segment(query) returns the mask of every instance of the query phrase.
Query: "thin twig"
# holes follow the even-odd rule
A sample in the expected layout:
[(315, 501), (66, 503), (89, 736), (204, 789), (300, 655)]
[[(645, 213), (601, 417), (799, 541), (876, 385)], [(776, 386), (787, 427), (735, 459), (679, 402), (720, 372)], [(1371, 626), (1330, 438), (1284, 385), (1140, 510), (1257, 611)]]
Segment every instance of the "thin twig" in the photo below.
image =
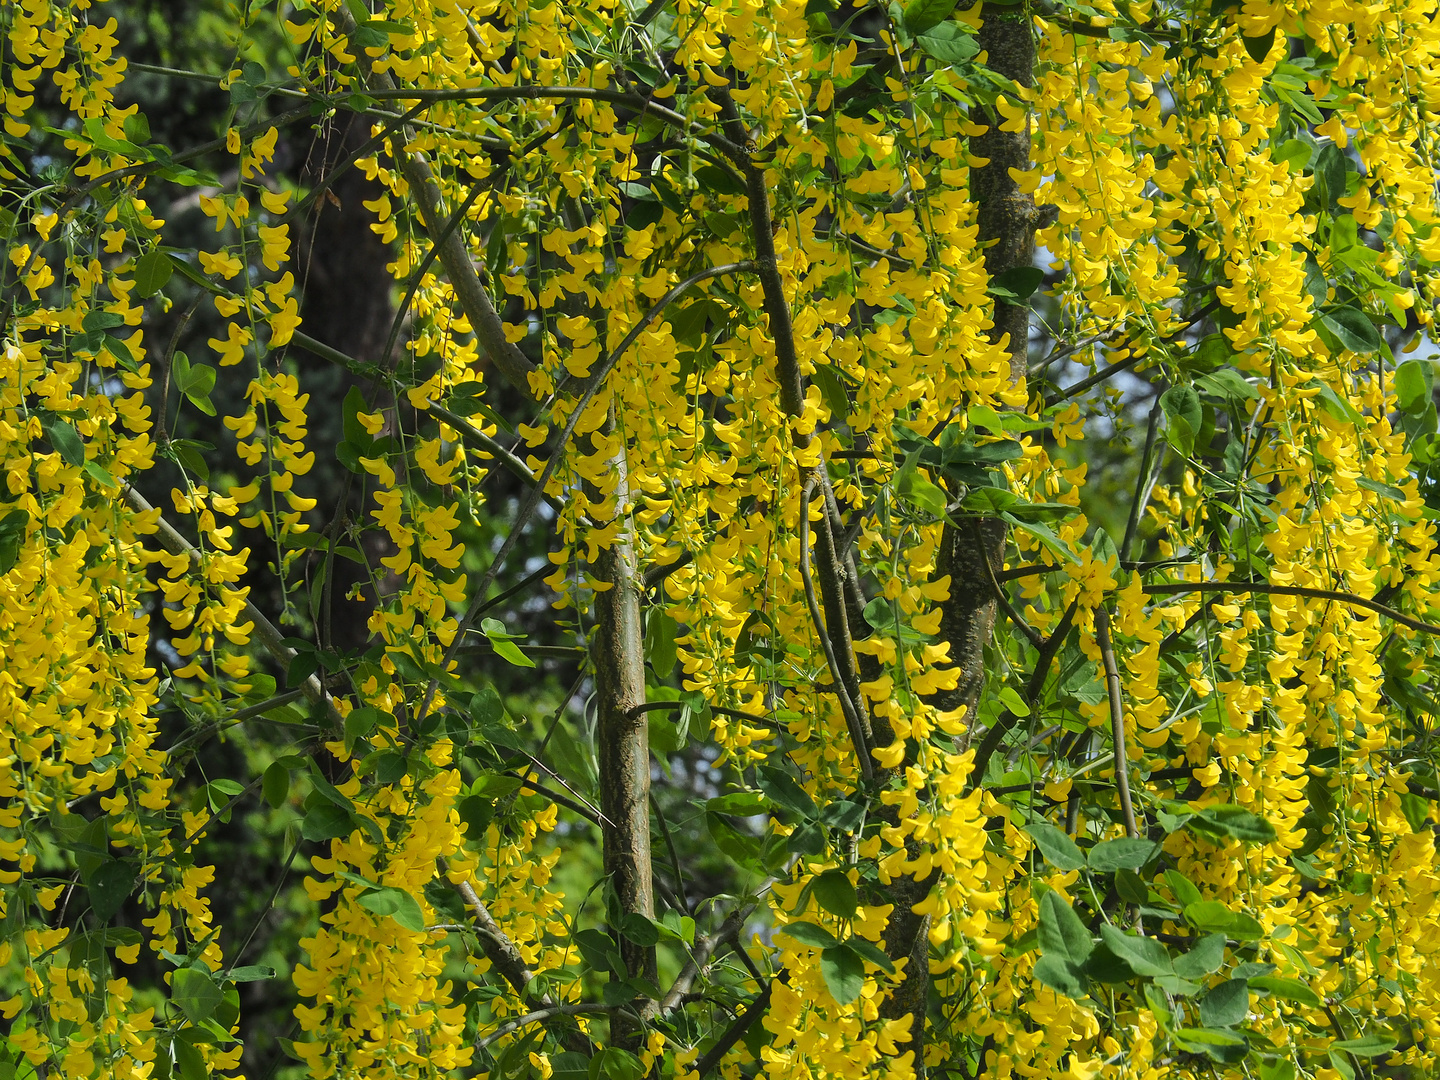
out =
[(976, 538), (993, 592), (1002, 609), (1010, 620), (1036, 649), (1044, 649), (1045, 637), (1028, 624), (1014, 607), (997, 579), (995, 570), (990, 558), (989, 551), (981, 540), (978, 522), (972, 520), (970, 524)]
[[(124, 485), (123, 497), (137, 514), (157, 513), (157, 532), (162, 546), (172, 554), (187, 556), (196, 572), (202, 570), (203, 554), (160, 515), (134, 487), (128, 483)], [(266, 652), (286, 671), (298, 654), (284, 643), (284, 635), (248, 600), (244, 600), (242, 605), (243, 615), (253, 623), (255, 635)], [(329, 721), (337, 731), (343, 729), (344, 719), (336, 707), (333, 699), (313, 673), (301, 683), (300, 689), (311, 702), (324, 705)], [(234, 591), (234, 586), (227, 583), (225, 588)]]
[(627, 1004), (608, 1005), (600, 1003), (576, 1003), (553, 1005), (535, 1010), (503, 1024), (493, 1032), (476, 1040), (473, 1045), (476, 1051), (482, 1050), (505, 1036), (534, 1023), (540, 1023), (558, 1016), (599, 1015), (607, 1015), (629, 1008)]
[(1126, 749), (1122, 697), (1122, 685), (1115, 659), (1110, 634), (1110, 617), (1106, 608), (1100, 607), (1094, 612), (1096, 641), (1100, 650), (1105, 671), (1112, 725), (1116, 786), (1128, 837), (1134, 838), (1139, 835), (1132, 803), (1128, 771), (1128, 757)]
[(1297, 596), (1305, 598), (1330, 600), (1373, 611), (1399, 624), (1423, 633), (1440, 637), (1440, 626), (1417, 619), (1371, 599), (1342, 591), (1244, 581), (1207, 581), (1203, 582), (1146, 584), (1141, 589), (1148, 595), (1170, 595), (1191, 592), (1229, 592), (1238, 596), (1248, 593)]
[(679, 910), (687, 914), (692, 912), (686, 893), (683, 874), (677, 849), (673, 837), (652, 789), (648, 794), (651, 807), (654, 814), (667, 850), (672, 872), (674, 876), (676, 895), (679, 902)]
[(799, 521), (800, 574), (808, 608), (829, 668), (837, 697), (848, 728), (864, 780), (868, 782), (873, 778), (873, 770), (863, 724), (846, 687), (830, 636), (826, 630), (811, 575), (809, 548), (810, 544), (809, 504), (815, 480), (813, 475), (805, 483), (800, 500)]
[(220, 731), (290, 703), (304, 696), (304, 690), (296, 689), (278, 694), (193, 730), (176, 741), (165, 752), (167, 759), (173, 758), (178, 751), (193, 743), (209, 737)]
[[(1050, 666), (1070, 631), (1078, 606), (1078, 598), (1068, 606), (1059, 623), (1042, 645), (1026, 689), (1027, 702), (1033, 711), (1048, 676)], [(1008, 708), (986, 733), (976, 752), (970, 780), (972, 788), (982, 782), (988, 763), (1006, 734), (1020, 718)]]
[(719, 946), (737, 935), (754, 906), (753, 902), (744, 904), (732, 911), (716, 931), (697, 940), (689, 958), (674, 982), (662, 998), (659, 1007), (659, 1014), (662, 1018), (676, 1009), (692, 989), (697, 978)]
[(745, 1035), (752, 1026), (763, 1017), (769, 1006), (773, 986), (773, 982), (766, 985), (759, 995), (752, 1000), (748, 1008), (726, 1030), (708, 1052), (696, 1062), (695, 1069), (699, 1077), (703, 1080), (711, 1073), (723, 1058)]
[(528, 775), (512, 770), (505, 770), (502, 775), (520, 780), (522, 787), (526, 787), (598, 826), (603, 826), (603, 816), (596, 810), (532, 779)]
[(1136, 493), (1132, 500), (1123, 541), (1119, 550), (1119, 560), (1122, 564), (1129, 559), (1134, 540), (1137, 533), (1140, 516), (1143, 510), (1143, 503), (1148, 501), (1149, 490), (1146, 485), (1151, 468), (1151, 464), (1159, 423), (1163, 411), (1157, 404), (1152, 407), (1148, 420), (1146, 437), (1142, 458), (1138, 472)]

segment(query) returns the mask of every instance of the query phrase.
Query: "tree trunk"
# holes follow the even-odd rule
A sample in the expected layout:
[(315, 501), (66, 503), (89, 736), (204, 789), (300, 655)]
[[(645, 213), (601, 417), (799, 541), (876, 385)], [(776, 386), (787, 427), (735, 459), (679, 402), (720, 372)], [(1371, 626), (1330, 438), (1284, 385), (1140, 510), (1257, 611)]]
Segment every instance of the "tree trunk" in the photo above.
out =
[[(934, 704), (948, 711), (964, 706), (972, 724), (984, 681), (984, 650), (992, 635), (998, 607), (987, 566), (998, 570), (1003, 563), (1007, 529), (1002, 521), (987, 519), (959, 528), (946, 524), (937, 561), (936, 576), (950, 575), (950, 595), (942, 604), (940, 639), (949, 643), (951, 661), (961, 671), (955, 689), (938, 694)], [(1019, 131), (1001, 131), (1002, 116), (980, 107), (974, 119), (987, 130), (971, 139), (970, 152), (988, 163), (971, 171), (971, 193), (978, 206), (978, 230), (989, 278), (1033, 262), (1037, 214), (1035, 203), (1010, 174), (1030, 169), (1030, 129), (1028, 118)], [(900, 877), (891, 883), (890, 898), (895, 907), (886, 930), (887, 951), (893, 959), (908, 958), (904, 978), (880, 1011), (887, 1018), (914, 1016), (909, 1047), (915, 1054), (916, 1074), (924, 1075), (924, 1026), (929, 994), (929, 917), (916, 914), (913, 907), (924, 900), (940, 876), (936, 870), (924, 878)], [(1024, 87), (1031, 87), (1036, 53), (1027, 9), (986, 4), (978, 37), (990, 69)], [(1030, 314), (1028, 304), (1014, 305), (996, 299), (990, 340), (1008, 343), (1011, 383), (1018, 383), (1025, 375)], [(913, 860), (921, 852), (912, 840), (906, 855)], [(968, 746), (973, 727), (967, 727), (960, 746)]]
[[(597, 577), (611, 587), (595, 596), (597, 627), (594, 654), (598, 708), (597, 752), (600, 778), (604, 869), (615, 896), (620, 915), (638, 914), (655, 917), (649, 827), (650, 770), (647, 714), (637, 708), (646, 700), (640, 596), (643, 587), (632, 542), (626, 449), (622, 446), (611, 463), (616, 472), (615, 512), (624, 524), (613, 546), (601, 553), (595, 568)], [(655, 952), (619, 935), (619, 947), (630, 978), (656, 979)], [(634, 1020), (618, 1013), (611, 1018), (615, 1045), (634, 1050), (644, 1034)]]

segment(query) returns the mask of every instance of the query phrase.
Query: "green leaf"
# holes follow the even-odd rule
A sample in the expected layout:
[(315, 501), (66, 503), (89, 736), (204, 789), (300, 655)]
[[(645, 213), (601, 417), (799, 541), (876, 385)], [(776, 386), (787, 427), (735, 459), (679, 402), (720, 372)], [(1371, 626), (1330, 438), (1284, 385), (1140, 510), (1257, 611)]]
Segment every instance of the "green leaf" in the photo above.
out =
[[(1347, 175), (1348, 169), (1344, 152), (1334, 142), (1326, 142), (1320, 149), (1315, 157), (1314, 170), (1319, 186), (1318, 195), (1325, 210), (1334, 205), (1337, 199), (1346, 195), (1348, 183)], [(1310, 108), (1315, 117), (1313, 122), (1320, 124), (1322, 117), (1311, 103)], [(1296, 105), (1301, 94), (1290, 99)]]
[(1284, 162), (1291, 173), (1298, 176), (1308, 164), (1313, 152), (1310, 145), (1298, 139), (1291, 139), (1282, 144), (1278, 149), (1272, 149), (1272, 160), (1276, 162)]
[(647, 611), (645, 629), (645, 654), (657, 679), (663, 682), (670, 678), (677, 659), (676, 637), (677, 623), (661, 606), (653, 606)]
[(1221, 1062), (1234, 1062), (1243, 1058), (1248, 1048), (1248, 1043), (1245, 1037), (1237, 1032), (1223, 1028), (1202, 1028), (1182, 1027), (1176, 1029), (1173, 1034), (1176, 1044), (1188, 1052), (1202, 1054)]
[(1047, 862), (1062, 871), (1078, 870), (1086, 865), (1085, 856), (1071, 838), (1058, 828), (1043, 822), (1033, 822), (1025, 826), (1025, 830), (1032, 838)]
[(1207, 1027), (1227, 1027), (1243, 1023), (1248, 1012), (1249, 988), (1246, 980), (1232, 978), (1213, 987), (1197, 1000), (1200, 1022)]
[(1195, 440), (1201, 430), (1203, 422), (1203, 412), (1200, 397), (1192, 385), (1178, 385), (1170, 388), (1161, 395), (1160, 404), (1168, 423), (1169, 438), (1172, 446), (1184, 457), (1190, 457), (1195, 447)]
[(477, 842), (483, 840), (494, 815), (495, 805), (493, 800), (477, 795), (469, 795), (459, 800), (456, 808), (462, 822), (467, 839)]
[(523, 654), (513, 642), (514, 635), (507, 634), (503, 623), (493, 618), (482, 619), (481, 629), (491, 644), (496, 654), (516, 667), (535, 668), (535, 662)]
[(586, 1075), (589, 1080), (638, 1080), (645, 1075), (644, 1065), (634, 1053), (620, 1048), (611, 1046), (600, 1049), (590, 1060)]
[(1068, 960), (1077, 965), (1082, 964), (1090, 956), (1094, 946), (1094, 941), (1089, 931), (1068, 902), (1054, 890), (1050, 890), (1041, 898), (1039, 910), (1038, 938), (1044, 955), (1052, 955)]
[(1224, 934), (1213, 933), (1201, 938), (1187, 953), (1173, 960), (1173, 967), (1176, 974), (1187, 979), (1198, 979), (1215, 972), (1223, 965), (1226, 941)]
[(1186, 904), (1183, 911), (1186, 921), (1197, 929), (1208, 932), (1222, 933), (1238, 940), (1256, 940), (1264, 937), (1263, 927), (1252, 917), (1245, 913), (1233, 911), (1218, 901), (1202, 900)]
[(121, 908), (133, 889), (136, 879), (136, 870), (132, 864), (117, 860), (105, 860), (86, 877), (85, 884), (90, 897), (92, 914), (101, 925), (108, 923)]
[(1151, 841), (1138, 838), (1124, 837), (1103, 841), (1090, 849), (1087, 858), (1090, 869), (1096, 872), (1111, 872), (1122, 869), (1139, 871), (1155, 854), (1159, 846)]
[(210, 1070), (204, 1066), (204, 1059), (200, 1054), (199, 1047), (178, 1038), (170, 1045), (176, 1057), (176, 1069), (180, 1075), (180, 1080), (206, 1080), (210, 1075)]
[(1376, 1057), (1390, 1053), (1398, 1044), (1394, 1037), (1377, 1033), (1371, 1033), (1358, 1038), (1333, 1042), (1331, 1048), (1341, 1050), (1362, 1057)]
[(848, 1005), (861, 995), (865, 978), (862, 957), (847, 945), (840, 944), (823, 950), (821, 954), (821, 972), (827, 987), (839, 1005)]
[(311, 757), (308, 761), (310, 778), (314, 789), (318, 792), (329, 802), (338, 807), (347, 811), (353, 811), (354, 803), (337, 789), (321, 772), (318, 763)]
[(756, 784), (772, 801), (806, 818), (811, 818), (816, 815), (817, 809), (813, 800), (800, 783), (788, 770), (777, 766), (760, 766), (756, 771)]
[(519, 777), (491, 774), (486, 773), (479, 776), (470, 787), (469, 793), (473, 795), (479, 795), (493, 800), (507, 797), (523, 787), (523, 782)]
[(491, 643), (496, 654), (514, 666), (532, 668), (536, 666), (535, 662), (524, 654), (511, 640), (498, 640)]
[(1173, 965), (1167, 949), (1162, 943), (1149, 938), (1127, 934), (1110, 924), (1103, 924), (1100, 929), (1101, 937), (1115, 955), (1126, 962), (1137, 975), (1154, 977), (1173, 974)]
[(829, 931), (813, 923), (801, 921), (789, 923), (779, 928), (779, 932), (787, 935), (802, 944), (815, 948), (827, 949), (839, 945), (838, 939)]
[(858, 901), (856, 890), (846, 873), (839, 869), (832, 869), (824, 872), (812, 881), (812, 894), (821, 908), (832, 914), (842, 918), (853, 918), (857, 911)]
[(725, 814), (748, 817), (765, 813), (768, 809), (768, 803), (762, 793), (743, 791), (730, 793), (712, 798), (706, 801), (706, 810), (712, 813)]
[(1084, 997), (1088, 989), (1088, 980), (1081, 966), (1066, 958), (1052, 954), (1046, 954), (1036, 961), (1033, 970), (1035, 978), (1044, 985), (1065, 997), (1076, 999)]
[(1411, 414), (1422, 413), (1433, 399), (1434, 366), (1430, 360), (1407, 360), (1395, 372), (1393, 386), (1398, 398), (1398, 406), (1403, 412)]
[(1226, 804), (1207, 807), (1197, 812), (1196, 819), (1210, 824), (1225, 834), (1243, 841), (1268, 843), (1276, 839), (1277, 834), (1274, 826), (1263, 818), (1239, 806)]
[(745, 195), (747, 190), (744, 181), (731, 170), (717, 165), (705, 165), (695, 169), (694, 176), (701, 189), (723, 195)]
[(855, 950), (866, 960), (874, 964), (887, 974), (894, 975), (896, 970), (894, 963), (880, 948), (869, 941), (859, 937), (853, 937), (846, 942), (847, 946)]
[(1253, 62), (1257, 64), (1264, 63), (1270, 52), (1276, 36), (1276, 31), (1273, 26), (1267, 33), (1255, 37), (1243, 36), (1242, 40), (1247, 53)]
[(59, 419), (42, 420), (42, 427), (55, 450), (67, 464), (77, 467), (82, 466), (85, 460), (84, 443), (75, 428), (69, 423)]
[(1337, 394), (1335, 390), (1322, 380), (1312, 380), (1306, 387), (1318, 387), (1318, 399), (1323, 409), (1333, 417), (1358, 425), (1364, 422), (1362, 415), (1351, 402)]
[(820, 390), (822, 398), (836, 422), (844, 423), (848, 420), (850, 409), (850, 401), (843, 378), (834, 366), (818, 363), (811, 377), (812, 381)]
[(659, 941), (660, 931), (654, 922), (641, 913), (631, 912), (625, 914), (619, 925), (619, 931), (626, 939), (643, 948), (651, 948)]
[[(177, 389), (188, 396), (206, 396), (212, 391), (216, 383), (216, 369), (204, 364), (187, 364), (182, 372), (177, 369), (176, 376)], [(177, 358), (184, 354), (176, 353)]]
[(412, 895), (404, 890), (393, 887), (383, 887), (363, 894), (356, 900), (362, 906), (380, 916), (389, 916), (402, 927), (413, 932), (424, 932), (425, 923), (421, 907)]
[(1201, 390), (1228, 403), (1242, 407), (1246, 401), (1258, 398), (1258, 390), (1242, 374), (1232, 367), (1223, 367), (1213, 372), (1198, 376), (1194, 384)]
[(353, 710), (345, 717), (344, 726), (344, 741), (347, 748), (352, 748), (357, 740), (365, 737), (381, 720), (384, 714), (374, 707), (364, 706)]
[(140, 257), (136, 262), (135, 273), (136, 291), (141, 298), (153, 297), (167, 284), (174, 271), (174, 266), (167, 254), (157, 248)]
[(1026, 717), (1030, 715), (1031, 709), (1014, 688), (1007, 686), (1000, 689), (997, 697), (1000, 703), (1013, 715), (1017, 717)]
[(143, 113), (138, 112), (124, 118), (122, 129), (126, 139), (135, 144), (142, 144), (149, 141), (151, 137), (151, 131), (148, 119)]
[(262, 793), (265, 800), (272, 808), (278, 809), (284, 804), (288, 797), (291, 779), (289, 770), (276, 761), (266, 768), (262, 781)]
[(1384, 341), (1373, 324), (1363, 311), (1348, 306), (1333, 309), (1320, 315), (1320, 321), (1340, 342), (1345, 349), (1358, 354), (1378, 353)]
[(93, 461), (85, 461), (82, 471), (103, 488), (110, 489), (119, 492), (120, 484), (110, 472)]
[(957, 0), (912, 0), (904, 9), (903, 21), (906, 29), (914, 37), (925, 33), (948, 19), (956, 6)]
[(1078, 564), (1080, 560), (1068, 546), (1047, 526), (1038, 522), (1028, 521), (1008, 511), (1000, 515), (1002, 519), (1019, 529), (1032, 535), (1048, 550), (1061, 560)]
[(1343, 1080), (1357, 1080), (1354, 1068), (1349, 1058), (1341, 1051), (1330, 1049), (1327, 1054), (1332, 1066)]
[(922, 471), (913, 464), (908, 463), (898, 471), (895, 481), (895, 491), (905, 501), (934, 517), (943, 517), (948, 503), (944, 492), (923, 475)]
[(1010, 268), (992, 278), (988, 290), (991, 295), (1011, 304), (1023, 304), (1033, 295), (1043, 281), (1044, 273), (1039, 267), (1022, 265)]
[(8, 573), (18, 562), (19, 553), (26, 536), (30, 518), (28, 512), (22, 509), (15, 509), (7, 512), (0, 520), (0, 574)]
[(1301, 980), (1289, 977), (1267, 975), (1252, 977), (1249, 981), (1250, 988), (1278, 998), (1295, 1002), (1310, 1007), (1317, 1008), (1322, 1004), (1319, 995)]
[(277, 973), (274, 968), (263, 965), (250, 965), (231, 969), (226, 976), (227, 980), (235, 983), (270, 980), (276, 978)]
[(199, 1025), (210, 1019), (223, 1000), (225, 994), (209, 972), (194, 967), (176, 969), (171, 975), (171, 994), (172, 1000), (192, 1024)]
[(301, 823), (301, 833), (304, 839), (314, 842), (320, 842), (348, 835), (356, 828), (352, 813), (339, 806), (326, 802), (312, 807), (306, 814)]

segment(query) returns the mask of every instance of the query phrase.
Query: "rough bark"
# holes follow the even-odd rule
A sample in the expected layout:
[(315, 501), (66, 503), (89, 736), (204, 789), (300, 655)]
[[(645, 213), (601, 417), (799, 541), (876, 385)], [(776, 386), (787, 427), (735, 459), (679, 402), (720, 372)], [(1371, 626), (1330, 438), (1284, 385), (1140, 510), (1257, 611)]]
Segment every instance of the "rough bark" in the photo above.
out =
[[(973, 717), (984, 681), (984, 650), (991, 638), (998, 608), (987, 568), (1002, 566), (1007, 528), (998, 520), (983, 520), (975, 528), (946, 525), (937, 557), (936, 576), (950, 576), (950, 594), (942, 604), (940, 639), (950, 644), (950, 659), (960, 669), (956, 688), (936, 696), (935, 705), (948, 711), (964, 706)], [(1017, 132), (1001, 130), (1002, 116), (980, 107), (973, 118), (986, 129), (971, 139), (970, 152), (987, 163), (971, 170), (971, 193), (978, 206), (978, 229), (988, 275), (992, 278), (1014, 267), (1032, 264), (1038, 217), (1033, 197), (1022, 191), (1010, 172), (1030, 169), (1030, 128), (1027, 120)], [(908, 958), (902, 982), (883, 1005), (880, 1013), (887, 1018), (914, 1016), (909, 1049), (914, 1051), (917, 1074), (924, 1075), (924, 1026), (930, 983), (928, 966), (930, 918), (914, 912), (938, 880), (937, 871), (921, 878), (905, 876), (891, 882), (889, 899), (895, 906), (884, 937), (892, 959)], [(1025, 8), (985, 5), (979, 39), (990, 69), (1024, 87), (1033, 86), (1035, 53), (1029, 14)], [(1024, 378), (1030, 315), (1028, 304), (1012, 305), (996, 299), (990, 340), (1007, 343), (1012, 383)], [(913, 860), (921, 851), (912, 841), (906, 853)], [(970, 743), (968, 729), (961, 745)]]

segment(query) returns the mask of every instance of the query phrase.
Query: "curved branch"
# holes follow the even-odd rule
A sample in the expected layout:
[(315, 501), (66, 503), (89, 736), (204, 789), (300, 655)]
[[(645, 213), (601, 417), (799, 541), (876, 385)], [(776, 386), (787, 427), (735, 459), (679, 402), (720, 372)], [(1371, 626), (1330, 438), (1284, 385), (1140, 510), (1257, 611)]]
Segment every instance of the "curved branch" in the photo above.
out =
[(1330, 600), (1372, 611), (1399, 624), (1423, 633), (1440, 637), (1440, 625), (1432, 624), (1405, 614), (1377, 601), (1342, 591), (1256, 582), (1234, 581), (1207, 581), (1188, 583), (1166, 583), (1142, 585), (1142, 591), (1150, 595), (1176, 595), (1191, 592), (1227, 592), (1239, 595), (1247, 593), (1296, 596), (1305, 598)]

